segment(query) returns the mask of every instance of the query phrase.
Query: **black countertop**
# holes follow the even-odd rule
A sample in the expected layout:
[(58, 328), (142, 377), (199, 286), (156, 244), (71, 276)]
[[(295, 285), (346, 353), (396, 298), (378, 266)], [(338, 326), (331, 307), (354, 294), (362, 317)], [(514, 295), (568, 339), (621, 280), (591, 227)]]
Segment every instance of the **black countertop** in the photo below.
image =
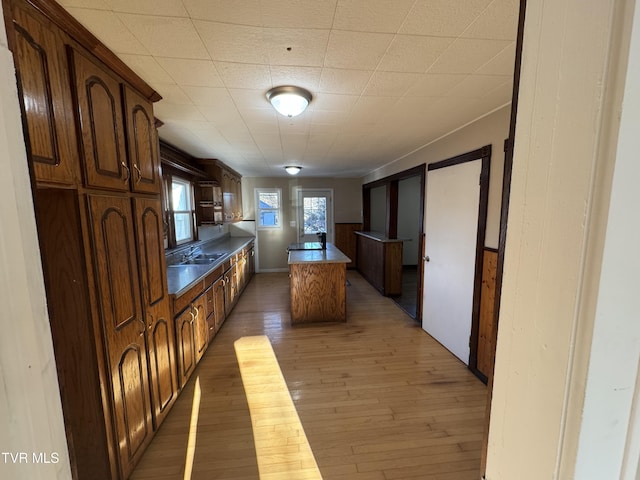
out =
[(301, 243), (293, 243), (288, 246), (288, 251), (305, 250), (321, 250), (322, 246), (320, 242), (305, 242)]

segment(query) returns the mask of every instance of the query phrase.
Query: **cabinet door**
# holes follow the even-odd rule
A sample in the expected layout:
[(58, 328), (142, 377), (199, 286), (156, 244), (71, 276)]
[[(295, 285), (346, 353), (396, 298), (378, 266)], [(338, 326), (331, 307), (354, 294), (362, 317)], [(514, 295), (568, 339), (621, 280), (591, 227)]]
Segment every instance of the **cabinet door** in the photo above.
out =
[(232, 309), (235, 303), (237, 297), (238, 289), (237, 281), (236, 264), (234, 264), (230, 269), (225, 272), (225, 313), (227, 317)]
[(63, 42), (58, 32), (51, 25), (40, 20), (34, 12), (28, 12), (16, 6), (14, 10), (15, 45), (14, 52), (23, 111), (25, 138), (36, 181), (41, 182), (74, 185), (78, 180), (78, 163), (72, 99), (68, 78), (67, 59)]
[(248, 255), (248, 270), (249, 280), (255, 273), (255, 249), (253, 245), (251, 245)]
[(236, 277), (237, 289), (239, 293), (243, 290), (245, 283), (245, 277), (246, 255), (246, 250), (243, 249), (238, 255), (238, 261), (236, 267)]
[(198, 362), (202, 357), (209, 343), (209, 333), (207, 319), (206, 298), (205, 294), (201, 294), (194, 302), (192, 307), (195, 315), (195, 321), (196, 355), (196, 362)]
[(214, 337), (216, 332), (215, 317), (215, 283), (210, 285), (205, 292), (206, 304), (207, 325), (208, 331), (208, 341), (211, 342)]
[(195, 344), (195, 315), (191, 304), (184, 312), (177, 316), (175, 321), (176, 343), (176, 348), (178, 359), (178, 378), (182, 389), (194, 370), (196, 365)]
[(236, 219), (236, 211), (235, 184), (233, 175), (228, 170), (222, 170), (222, 181), (223, 203), (223, 209), (225, 222), (234, 222)]
[(128, 191), (131, 173), (127, 162), (122, 111), (122, 100), (120, 90), (120, 81), (103, 68), (76, 50), (69, 48), (74, 73), (73, 78), (81, 126), (81, 143), (85, 166), (85, 181), (88, 186), (123, 191)]
[(159, 193), (161, 189), (161, 176), (157, 136), (152, 104), (129, 87), (124, 87), (126, 129), (128, 141), (129, 166), (131, 170), (131, 187), (133, 191), (144, 193)]
[(154, 420), (156, 428), (161, 424), (170, 407), (176, 399), (178, 388), (176, 375), (177, 369), (175, 355), (174, 330), (171, 318), (165, 271), (165, 260), (163, 244), (163, 225), (161, 203), (158, 199), (134, 198), (134, 205), (138, 251), (138, 255), (143, 307), (147, 324), (148, 340), (149, 369)]
[(152, 438), (153, 430), (149, 391), (147, 349), (145, 333), (146, 329), (141, 306), (132, 210), (129, 198), (89, 195), (88, 199), (91, 232), (93, 240), (95, 269), (101, 325), (106, 354), (107, 367), (110, 372), (113, 416), (122, 476), (126, 478)]
[(225, 319), (225, 282), (224, 277), (221, 277), (213, 284), (214, 302), (215, 330), (218, 331), (222, 325)]
[(234, 177), (234, 185), (235, 203), (234, 207), (236, 215), (236, 220), (240, 221), (243, 217), (242, 197), (241, 178), (237, 177)]

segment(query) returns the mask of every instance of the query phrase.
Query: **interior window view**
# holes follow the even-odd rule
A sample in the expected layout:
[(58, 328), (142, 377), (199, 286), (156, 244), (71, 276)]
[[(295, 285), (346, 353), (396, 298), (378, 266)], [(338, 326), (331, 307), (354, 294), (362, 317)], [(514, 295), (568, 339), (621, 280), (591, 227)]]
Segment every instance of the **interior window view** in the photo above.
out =
[(640, 11), (634, 1), (502, 0), (249, 0), (240, 2), (197, 0), (2, 0), (0, 155), (4, 173), (0, 178), (0, 302), (4, 308), (0, 355), (0, 479), (31, 480), (321, 480), (640, 480), (640, 333), (638, 287), (640, 224), (637, 200), (640, 102), (635, 87), (640, 83)]

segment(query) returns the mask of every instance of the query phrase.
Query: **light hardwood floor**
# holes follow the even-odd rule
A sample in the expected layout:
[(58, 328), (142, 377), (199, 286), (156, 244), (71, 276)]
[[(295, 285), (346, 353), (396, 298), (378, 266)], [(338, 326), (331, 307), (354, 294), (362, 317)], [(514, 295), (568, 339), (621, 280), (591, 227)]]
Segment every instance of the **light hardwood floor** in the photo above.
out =
[[(217, 336), (133, 474), (132, 479), (183, 479), (190, 468), (192, 480), (208, 479), (260, 480), (250, 416), (234, 347), (234, 341), (244, 336), (266, 335), (270, 340), (320, 472), (325, 480), (380, 480), (403, 479), (446, 480), (478, 480), (480, 476), (480, 453), (484, 423), (486, 388), (464, 365), (428, 335), (390, 299), (382, 297), (355, 271), (348, 271), (347, 277), (351, 284), (347, 289), (347, 323), (290, 327), (288, 279), (286, 274), (257, 274), (247, 287), (239, 302)], [(283, 465), (292, 460), (290, 455), (274, 449), (271, 464), (276, 473), (280, 454)], [(194, 393), (198, 389), (200, 399), (196, 423), (193, 417)], [(188, 444), (193, 454), (193, 467), (185, 467)], [(198, 426), (189, 443), (189, 428), (192, 423)], [(292, 480), (299, 477), (283, 474), (281, 480)]]

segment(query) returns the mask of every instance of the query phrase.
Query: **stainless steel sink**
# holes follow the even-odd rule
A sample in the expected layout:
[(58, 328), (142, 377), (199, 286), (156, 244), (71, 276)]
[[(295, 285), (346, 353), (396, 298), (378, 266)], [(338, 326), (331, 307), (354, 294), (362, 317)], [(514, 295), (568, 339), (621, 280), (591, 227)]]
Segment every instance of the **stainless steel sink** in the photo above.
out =
[(214, 263), (214, 262), (227, 254), (224, 253), (202, 253), (190, 258), (188, 258), (176, 264), (168, 265), (170, 267), (178, 267), (188, 265), (206, 265)]
[(196, 265), (209, 264), (214, 262), (216, 260), (213, 258), (191, 258), (193, 259), (188, 259), (182, 262), (181, 265)]
[(196, 256), (195, 259), (209, 259), (216, 260), (224, 256), (226, 254), (224, 253), (204, 253)]

